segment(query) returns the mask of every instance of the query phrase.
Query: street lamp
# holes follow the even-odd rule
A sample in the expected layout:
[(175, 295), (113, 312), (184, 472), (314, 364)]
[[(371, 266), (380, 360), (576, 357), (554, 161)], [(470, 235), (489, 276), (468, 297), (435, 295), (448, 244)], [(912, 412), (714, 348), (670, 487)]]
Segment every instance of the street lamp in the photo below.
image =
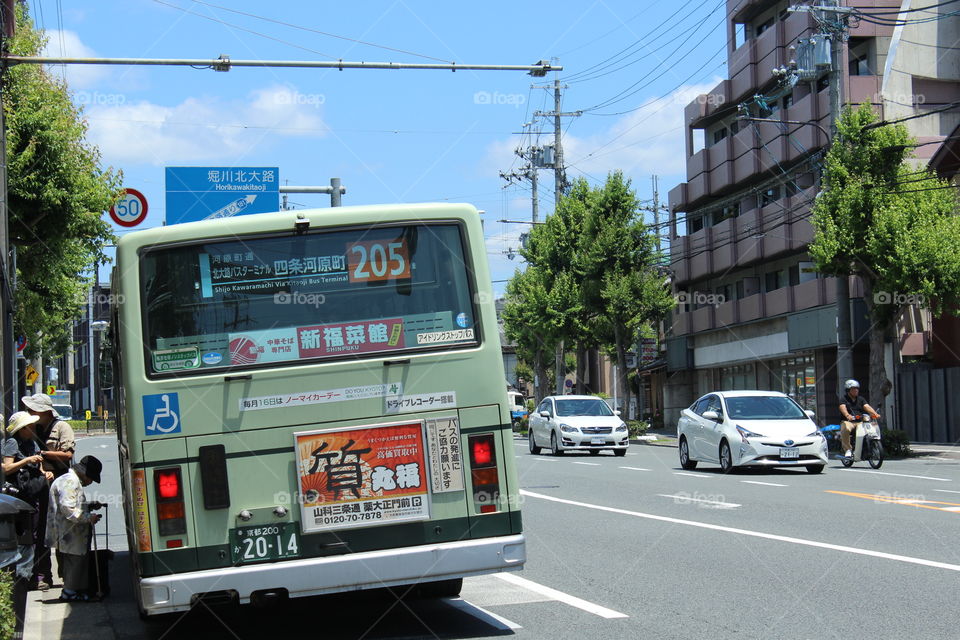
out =
[(90, 346), (89, 369), (90, 400), (91, 416), (96, 410), (97, 404), (100, 399), (99, 380), (100, 356), (100, 350), (103, 332), (109, 327), (109, 321), (95, 321), (90, 324), (91, 332), (91, 336), (96, 335), (96, 344), (91, 339)]

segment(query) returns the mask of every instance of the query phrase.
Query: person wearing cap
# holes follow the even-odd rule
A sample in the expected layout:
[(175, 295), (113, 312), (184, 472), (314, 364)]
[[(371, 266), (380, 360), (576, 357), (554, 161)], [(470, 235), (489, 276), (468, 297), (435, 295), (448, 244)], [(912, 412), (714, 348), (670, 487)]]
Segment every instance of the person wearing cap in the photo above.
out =
[[(37, 416), (38, 420), (35, 429), (43, 458), (43, 469), (58, 477), (66, 473), (70, 467), (75, 449), (75, 435), (71, 426), (58, 415), (53, 406), (52, 400), (47, 394), (38, 393), (33, 395), (21, 397), (21, 401), (31, 415)], [(40, 535), (35, 551), (34, 580), (39, 590), (46, 590), (52, 583), (52, 568), (49, 548), (44, 542), (43, 530), (45, 529), (48, 509), (48, 495), (44, 492), (38, 503)]]
[(851, 379), (844, 382), (845, 394), (841, 401), (839, 409), (844, 419), (841, 423), (841, 440), (844, 456), (848, 458), (852, 457), (851, 434), (862, 419), (864, 414), (870, 415), (875, 421), (882, 417), (869, 405), (863, 397), (859, 395), (860, 387), (858, 380)]
[(47, 521), (46, 543), (57, 550), (64, 584), (60, 599), (66, 601), (86, 601), (90, 597), (83, 592), (89, 583), (89, 558), (87, 553), (93, 526), (100, 520), (100, 514), (91, 514), (82, 488), (94, 482), (100, 483), (102, 464), (95, 456), (84, 456), (66, 473), (55, 480), (50, 489), (50, 502)]
[[(22, 411), (12, 414), (6, 430), (8, 437), (4, 439), (1, 450), (3, 475), (17, 490), (16, 497), (37, 508), (39, 495), (47, 492), (49, 482), (53, 480), (53, 473), (41, 470), (42, 459), (34, 431), (38, 417)], [(34, 554), (39, 539), (43, 538), (45, 532), (40, 527), (40, 519), (37, 511), (29, 516), (29, 526), (25, 527), (24, 536), (20, 543), (21, 558), (16, 567), (17, 578), (26, 582), (32, 581), (34, 573)]]

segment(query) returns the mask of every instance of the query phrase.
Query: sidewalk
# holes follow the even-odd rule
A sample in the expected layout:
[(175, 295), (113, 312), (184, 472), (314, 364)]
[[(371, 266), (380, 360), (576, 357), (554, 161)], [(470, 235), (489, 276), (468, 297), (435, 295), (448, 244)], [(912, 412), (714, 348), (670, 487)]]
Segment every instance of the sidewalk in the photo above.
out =
[[(99, 640), (115, 636), (107, 606), (104, 602), (88, 602), (68, 603), (58, 601), (61, 592), (62, 580), (58, 578), (54, 581), (58, 586), (47, 591), (34, 591), (28, 592), (23, 635), (23, 640)], [(56, 576), (56, 561), (54, 557), (53, 564)]]

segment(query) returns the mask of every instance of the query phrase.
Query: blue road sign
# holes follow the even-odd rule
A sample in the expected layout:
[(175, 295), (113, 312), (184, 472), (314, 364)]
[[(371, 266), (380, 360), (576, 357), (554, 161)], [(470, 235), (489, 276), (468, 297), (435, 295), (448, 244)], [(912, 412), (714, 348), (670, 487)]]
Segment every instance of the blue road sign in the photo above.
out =
[(257, 213), (279, 211), (279, 170), (275, 167), (166, 167), (166, 223), (171, 224)]
[(163, 435), (181, 432), (181, 425), (178, 392), (147, 395), (141, 396), (144, 416), (145, 435)]

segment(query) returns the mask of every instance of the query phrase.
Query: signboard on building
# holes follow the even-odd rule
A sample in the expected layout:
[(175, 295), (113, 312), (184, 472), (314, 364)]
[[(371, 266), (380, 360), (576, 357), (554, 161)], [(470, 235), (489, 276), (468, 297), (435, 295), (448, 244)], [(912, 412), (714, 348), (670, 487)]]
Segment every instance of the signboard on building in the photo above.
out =
[(166, 167), (166, 224), (172, 224), (258, 213), (279, 211), (279, 171), (277, 167)]

